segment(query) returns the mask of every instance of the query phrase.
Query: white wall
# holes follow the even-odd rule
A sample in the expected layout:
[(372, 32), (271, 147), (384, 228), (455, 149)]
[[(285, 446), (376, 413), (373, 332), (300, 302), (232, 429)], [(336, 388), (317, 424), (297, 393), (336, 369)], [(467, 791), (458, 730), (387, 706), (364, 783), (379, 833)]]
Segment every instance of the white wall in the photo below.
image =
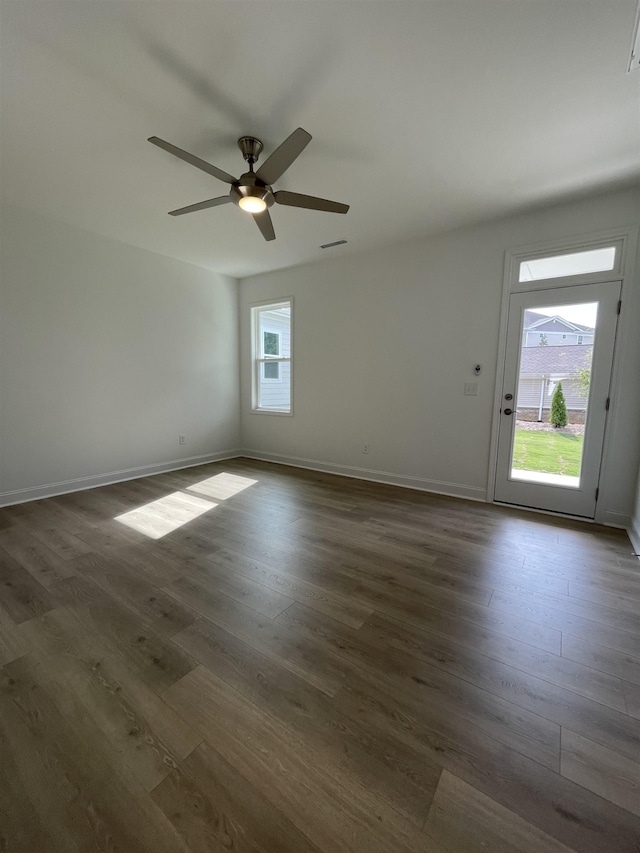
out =
[[(241, 446), (256, 455), (478, 498), (486, 496), (504, 251), (515, 246), (631, 225), (640, 221), (640, 193), (629, 189), (361, 255), (348, 256), (246, 279), (241, 285), (241, 400), (238, 396), (238, 284), (232, 279), (13, 208), (2, 209), (0, 271), (0, 504), (92, 484), (124, 471), (123, 476), (231, 453)], [(639, 455), (640, 385), (640, 291), (636, 278), (623, 310), (618, 392), (614, 400), (608, 437), (607, 476), (601, 486), (602, 521), (628, 524), (635, 498)], [(294, 295), (294, 417), (250, 412), (249, 303)], [(463, 383), (476, 380), (471, 368), (480, 361), (479, 397), (463, 397)], [(177, 434), (187, 434), (187, 446), (178, 447)], [(360, 453), (363, 442), (371, 444), (368, 456)], [(640, 494), (635, 524), (640, 527)]]
[[(239, 446), (238, 355), (238, 286), (235, 280), (11, 207), (2, 209), (0, 271), (0, 504), (105, 481), (113, 472), (136, 472), (188, 463), (196, 458), (232, 452)], [(178, 434), (186, 434), (187, 444), (179, 447)]]
[[(486, 497), (505, 249), (640, 223), (640, 191), (628, 190), (593, 197), (357, 256), (349, 256), (248, 278), (241, 282), (241, 396), (243, 447), (256, 455), (478, 498)], [(637, 333), (640, 293), (636, 279), (626, 297), (621, 321), (623, 345), (619, 367), (620, 386), (610, 421), (606, 480), (601, 483), (600, 517), (608, 523), (627, 524), (633, 505), (638, 456), (637, 436), (640, 419), (640, 337)], [(294, 296), (294, 417), (286, 418), (250, 412), (250, 302)], [(478, 397), (463, 396), (464, 383), (476, 380), (472, 368), (478, 362), (483, 366)], [(361, 453), (362, 443), (370, 442), (370, 454)]]

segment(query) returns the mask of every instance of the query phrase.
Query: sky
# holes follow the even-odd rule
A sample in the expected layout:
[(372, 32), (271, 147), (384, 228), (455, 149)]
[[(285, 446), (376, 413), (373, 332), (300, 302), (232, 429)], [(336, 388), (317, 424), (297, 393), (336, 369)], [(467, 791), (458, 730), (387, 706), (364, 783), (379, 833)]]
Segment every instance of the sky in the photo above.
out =
[(595, 328), (596, 324), (597, 311), (598, 303), (587, 303), (547, 307), (531, 307), (530, 310), (540, 314), (552, 316), (559, 316), (569, 321), (581, 324)]

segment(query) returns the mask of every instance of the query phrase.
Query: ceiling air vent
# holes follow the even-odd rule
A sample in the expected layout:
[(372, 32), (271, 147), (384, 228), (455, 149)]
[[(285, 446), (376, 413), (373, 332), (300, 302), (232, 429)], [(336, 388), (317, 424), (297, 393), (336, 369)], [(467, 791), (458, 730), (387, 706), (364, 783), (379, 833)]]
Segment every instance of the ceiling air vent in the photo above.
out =
[(321, 250), (322, 249), (331, 248), (337, 246), (342, 245), (347, 243), (347, 240), (343, 239), (336, 241), (320, 245)]

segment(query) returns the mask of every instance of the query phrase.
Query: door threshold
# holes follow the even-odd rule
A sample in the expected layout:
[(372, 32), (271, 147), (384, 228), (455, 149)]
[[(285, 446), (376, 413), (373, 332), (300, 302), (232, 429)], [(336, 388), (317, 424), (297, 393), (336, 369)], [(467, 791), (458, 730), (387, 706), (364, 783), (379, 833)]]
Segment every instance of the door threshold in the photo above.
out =
[[(594, 518), (569, 514), (555, 511), (532, 507), (499, 501), (494, 499), (492, 503), (497, 506), (541, 514), (558, 518), (565, 518), (569, 520), (579, 521), (592, 524), (596, 523)], [(611, 525), (602, 525), (606, 527)]]

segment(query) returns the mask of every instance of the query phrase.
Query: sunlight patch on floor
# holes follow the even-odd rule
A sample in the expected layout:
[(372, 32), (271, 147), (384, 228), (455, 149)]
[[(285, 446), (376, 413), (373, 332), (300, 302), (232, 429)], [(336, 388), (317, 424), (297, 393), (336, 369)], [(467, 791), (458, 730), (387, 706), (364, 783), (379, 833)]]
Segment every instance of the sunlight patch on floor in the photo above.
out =
[(181, 492), (173, 493), (115, 517), (115, 520), (153, 539), (159, 539), (217, 506), (217, 504), (192, 495)]
[(212, 498), (219, 500), (226, 500), (258, 482), (259, 481), (236, 475), (223, 472), (188, 487), (188, 491), (197, 493)]

